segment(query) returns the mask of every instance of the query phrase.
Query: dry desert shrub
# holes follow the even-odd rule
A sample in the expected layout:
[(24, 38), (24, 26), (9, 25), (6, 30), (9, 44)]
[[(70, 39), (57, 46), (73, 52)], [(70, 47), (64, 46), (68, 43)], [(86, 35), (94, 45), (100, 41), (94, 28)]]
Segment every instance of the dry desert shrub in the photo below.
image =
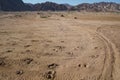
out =
[(74, 19), (77, 19), (77, 17), (74, 17)]
[(61, 17), (65, 17), (62, 13)]
[(18, 15), (17, 13), (14, 17), (19, 18), (23, 16), (19, 14)]
[(36, 14), (40, 15), (40, 18), (48, 18), (52, 16), (48, 13), (41, 13), (39, 12)]

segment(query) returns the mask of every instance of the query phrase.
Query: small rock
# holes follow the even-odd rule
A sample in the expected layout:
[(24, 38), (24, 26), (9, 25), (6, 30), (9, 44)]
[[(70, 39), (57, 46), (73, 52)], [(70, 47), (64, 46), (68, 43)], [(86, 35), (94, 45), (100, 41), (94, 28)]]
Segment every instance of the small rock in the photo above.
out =
[(98, 55), (92, 55), (91, 58), (98, 58), (100, 56)]
[(0, 60), (0, 66), (4, 66), (5, 64), (6, 63), (2, 60)]
[(58, 52), (58, 49), (53, 49), (53, 51)]
[(83, 67), (88, 68), (90, 66), (88, 64), (84, 64)]
[(48, 68), (53, 69), (57, 67), (58, 66), (60, 65), (53, 63), (49, 65), (48, 64)]
[(98, 47), (94, 47), (94, 49), (98, 49)]
[(81, 67), (81, 64), (79, 64), (78, 67)]
[(29, 64), (34, 60), (31, 58), (27, 58), (23, 60), (25, 63)]
[(88, 65), (84, 64), (84, 68), (85, 67)]
[(32, 46), (30, 45), (26, 45), (23, 47), (27, 47), (25, 48)]
[(39, 40), (31, 40), (31, 42), (39, 42)]
[(9, 53), (13, 51), (11, 50), (7, 50), (8, 51), (5, 51)]
[(23, 70), (19, 70), (17, 71), (16, 72), (17, 75), (22, 75), (24, 73)]
[(74, 19), (77, 19), (77, 17), (74, 17)]
[(67, 52), (68, 55), (73, 55), (73, 52)]
[(54, 79), (55, 77), (56, 71), (49, 71), (47, 72), (46, 72), (44, 76), (46, 77), (44, 78), (50, 79)]
[(54, 46), (58, 49), (61, 50), (61, 51), (65, 49), (65, 46)]

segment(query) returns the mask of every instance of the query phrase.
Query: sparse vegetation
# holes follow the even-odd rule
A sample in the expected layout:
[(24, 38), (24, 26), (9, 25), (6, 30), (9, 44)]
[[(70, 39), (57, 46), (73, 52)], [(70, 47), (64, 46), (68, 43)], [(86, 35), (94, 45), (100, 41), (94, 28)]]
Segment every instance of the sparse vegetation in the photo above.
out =
[(62, 13), (61, 17), (65, 17)]

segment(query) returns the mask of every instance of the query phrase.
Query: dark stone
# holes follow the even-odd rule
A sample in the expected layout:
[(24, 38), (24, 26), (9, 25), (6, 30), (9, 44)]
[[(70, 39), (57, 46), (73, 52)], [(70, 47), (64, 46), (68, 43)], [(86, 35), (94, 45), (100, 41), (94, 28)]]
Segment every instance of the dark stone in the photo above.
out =
[(22, 75), (24, 73), (23, 70), (19, 70), (17, 71), (16, 72), (17, 75)]
[(59, 65), (55, 63), (51, 63), (53, 64), (48, 65), (48, 68), (53, 69), (57, 67), (58, 65), (59, 67)]
[(54, 79), (56, 75), (56, 71), (49, 71), (47, 72), (46, 72), (44, 76), (46, 77), (44, 78), (50, 79)]
[(4, 66), (5, 64), (6, 63), (2, 60), (0, 60), (0, 66)]

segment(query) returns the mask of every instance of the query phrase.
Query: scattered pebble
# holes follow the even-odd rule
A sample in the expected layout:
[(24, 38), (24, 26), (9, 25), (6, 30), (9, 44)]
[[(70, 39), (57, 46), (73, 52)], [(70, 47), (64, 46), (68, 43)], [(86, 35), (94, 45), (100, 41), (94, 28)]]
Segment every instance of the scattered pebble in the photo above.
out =
[(53, 51), (58, 52), (58, 49), (53, 49)]
[(84, 67), (87, 67), (86, 63), (85, 65), (84, 63)]
[(0, 59), (0, 66), (4, 66), (5, 64), (4, 60)]
[(26, 48), (31, 46), (33, 45), (26, 45), (23, 47), (27, 47)]
[(58, 66), (60, 66), (58, 64), (54, 63), (53, 63), (49, 65), (48, 66), (49, 69), (53, 69), (57, 67)]
[(32, 58), (27, 58), (23, 60), (26, 64), (30, 64), (33, 60)]
[(88, 68), (89, 66), (90, 65), (84, 64), (78, 64), (78, 67)]
[(98, 47), (94, 47), (94, 49), (98, 49)]
[(90, 66), (88, 64), (84, 64), (83, 67), (88, 68)]
[(74, 19), (77, 19), (77, 17), (74, 17)]
[(10, 50), (7, 50), (8, 51), (5, 51), (9, 53), (14, 51)]
[(79, 64), (78, 67), (81, 67), (81, 64)]
[(23, 70), (19, 70), (17, 71), (16, 72), (17, 75), (22, 75), (24, 73)]
[(31, 42), (39, 42), (39, 40), (31, 40)]
[(73, 55), (73, 52), (67, 52), (68, 55)]
[(100, 56), (98, 55), (93, 55), (89, 57), (93, 58), (98, 58)]
[(62, 51), (64, 48), (65, 50), (65, 46), (54, 46), (57, 48)]
[(44, 78), (50, 79), (54, 79), (56, 74), (56, 71), (49, 71), (47, 72), (46, 72), (44, 76), (46, 77)]

